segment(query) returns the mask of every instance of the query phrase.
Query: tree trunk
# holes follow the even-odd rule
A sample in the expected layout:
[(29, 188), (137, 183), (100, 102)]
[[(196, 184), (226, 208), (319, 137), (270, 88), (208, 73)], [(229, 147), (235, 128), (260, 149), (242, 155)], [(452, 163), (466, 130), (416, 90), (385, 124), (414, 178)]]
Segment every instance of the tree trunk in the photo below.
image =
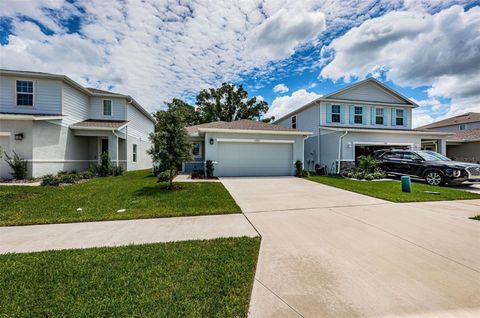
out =
[(170, 189), (174, 188), (173, 187), (173, 171), (171, 168), (169, 171)]

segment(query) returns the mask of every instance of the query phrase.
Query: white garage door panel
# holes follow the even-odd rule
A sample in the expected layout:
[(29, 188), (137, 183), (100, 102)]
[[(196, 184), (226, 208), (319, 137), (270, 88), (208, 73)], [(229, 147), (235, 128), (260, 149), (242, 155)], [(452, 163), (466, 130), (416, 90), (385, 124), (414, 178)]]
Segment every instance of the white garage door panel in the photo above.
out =
[(291, 175), (293, 172), (293, 144), (263, 143), (218, 142), (218, 163), (215, 168), (215, 174), (219, 176), (272, 176)]

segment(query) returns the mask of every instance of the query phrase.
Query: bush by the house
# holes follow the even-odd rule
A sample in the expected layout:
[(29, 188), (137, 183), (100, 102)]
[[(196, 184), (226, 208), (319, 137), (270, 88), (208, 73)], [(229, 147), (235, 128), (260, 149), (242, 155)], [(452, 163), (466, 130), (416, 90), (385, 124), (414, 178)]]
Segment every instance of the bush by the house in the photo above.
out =
[(11, 174), (14, 178), (18, 180), (22, 180), (26, 178), (27, 176), (27, 161), (23, 159), (14, 151), (13, 152), (13, 157), (9, 156), (6, 152), (4, 152), (5, 158), (5, 160), (10, 167), (13, 171)]
[(298, 160), (295, 163), (295, 171), (296, 169), (295, 175), (298, 177), (303, 177), (303, 165), (302, 161)]
[(109, 154), (107, 152), (103, 152), (101, 155), (101, 161), (100, 165), (97, 166), (97, 171), (98, 175), (104, 177), (109, 176), (112, 166)]
[(206, 171), (198, 169), (200, 170), (193, 170), (191, 173), (191, 178), (194, 179), (204, 178), (205, 176), (205, 172)]
[(48, 175), (43, 176), (41, 184), (43, 186), (57, 186), (61, 184), (60, 179), (59, 177), (52, 174), (48, 174)]
[[(170, 175), (171, 171), (170, 170), (166, 170), (162, 172), (161, 172), (157, 175), (158, 181), (159, 182), (168, 182), (170, 179)], [(173, 178), (178, 175), (178, 171), (177, 170), (173, 170), (172, 172), (173, 174)]]
[(367, 156), (360, 156), (358, 159), (359, 163), (356, 167), (346, 170), (343, 174), (344, 177), (362, 180), (372, 180), (381, 179), (385, 178), (385, 174), (379, 166), (380, 162), (371, 156), (369, 155)]
[(213, 178), (214, 174), (214, 165), (212, 160), (207, 160), (206, 163), (206, 177), (209, 178)]

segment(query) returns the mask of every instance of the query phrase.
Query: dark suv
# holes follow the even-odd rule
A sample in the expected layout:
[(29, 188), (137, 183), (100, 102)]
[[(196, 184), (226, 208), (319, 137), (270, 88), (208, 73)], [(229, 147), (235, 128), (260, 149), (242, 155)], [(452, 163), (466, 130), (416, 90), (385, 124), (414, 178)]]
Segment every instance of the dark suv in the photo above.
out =
[(446, 157), (433, 151), (394, 150), (379, 150), (374, 152), (375, 157), (382, 162), (382, 167), (387, 174), (398, 175), (408, 175), (414, 178), (424, 179), (428, 184), (436, 186), (443, 185), (446, 183), (456, 184), (468, 181), (473, 182), (480, 182), (480, 164), (476, 164), (453, 161)]

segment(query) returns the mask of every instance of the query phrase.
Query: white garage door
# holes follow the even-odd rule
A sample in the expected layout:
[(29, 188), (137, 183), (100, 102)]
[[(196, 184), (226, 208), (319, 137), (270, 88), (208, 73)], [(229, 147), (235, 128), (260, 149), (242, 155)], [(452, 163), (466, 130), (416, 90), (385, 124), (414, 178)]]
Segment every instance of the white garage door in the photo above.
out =
[(271, 176), (292, 175), (293, 171), (293, 143), (268, 143), (218, 142), (218, 163), (215, 167), (215, 174), (218, 176)]

